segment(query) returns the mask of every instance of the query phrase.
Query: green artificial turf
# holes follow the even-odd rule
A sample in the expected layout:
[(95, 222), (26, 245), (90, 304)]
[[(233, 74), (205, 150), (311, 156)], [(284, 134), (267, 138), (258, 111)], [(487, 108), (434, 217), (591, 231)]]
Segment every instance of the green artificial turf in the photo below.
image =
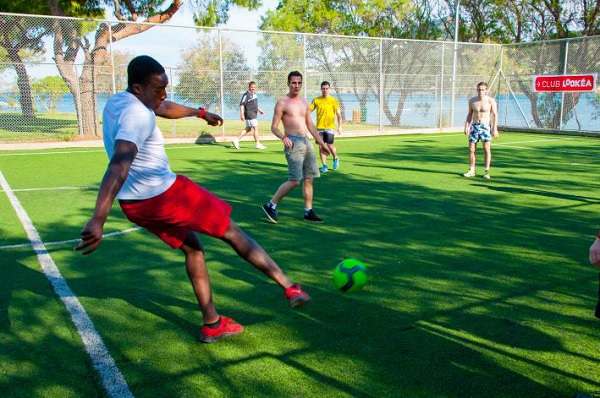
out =
[[(592, 138), (503, 133), (493, 145), (492, 180), (481, 179), (483, 155), (478, 151), (478, 177), (467, 179), (460, 175), (467, 170), (467, 142), (463, 134), (410, 135), (336, 139), (341, 167), (315, 180), (315, 210), (326, 222), (320, 226), (303, 222), (301, 190), (295, 190), (279, 204), (279, 224), (268, 224), (260, 207), (286, 178), (287, 171), (280, 141), (266, 141), (267, 151), (257, 151), (248, 142), (238, 151), (224, 144), (168, 146), (172, 169), (188, 176), (232, 204), (234, 220), (263, 246), (291, 278), (303, 285), (314, 301), (297, 311), (289, 307), (281, 290), (217, 239), (202, 237), (218, 310), (246, 326), (244, 334), (206, 345), (196, 340), (202, 320), (185, 272), (182, 255), (143, 230), (108, 236), (95, 253), (84, 257), (71, 249), (92, 210), (107, 159), (102, 149), (71, 149), (0, 152), (0, 170), (27, 213), (55, 263), (92, 320), (135, 397), (566, 397), (600, 390), (600, 321), (593, 316), (598, 287), (598, 273), (587, 261), (588, 248), (600, 223), (599, 141)], [(47, 282), (7, 196), (0, 193), (0, 397), (102, 396), (106, 394), (66, 310)], [(367, 265), (371, 281), (362, 292), (347, 296), (333, 289), (331, 274), (336, 264), (348, 256), (358, 258)], [(115, 204), (104, 233), (120, 232), (132, 227)]]

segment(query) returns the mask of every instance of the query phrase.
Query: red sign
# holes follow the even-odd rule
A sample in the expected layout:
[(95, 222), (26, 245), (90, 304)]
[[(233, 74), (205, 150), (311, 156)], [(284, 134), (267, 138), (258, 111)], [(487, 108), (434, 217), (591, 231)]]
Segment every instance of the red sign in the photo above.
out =
[(596, 88), (596, 74), (584, 74), (580, 75), (539, 75), (533, 77), (533, 87), (535, 92), (595, 92)]

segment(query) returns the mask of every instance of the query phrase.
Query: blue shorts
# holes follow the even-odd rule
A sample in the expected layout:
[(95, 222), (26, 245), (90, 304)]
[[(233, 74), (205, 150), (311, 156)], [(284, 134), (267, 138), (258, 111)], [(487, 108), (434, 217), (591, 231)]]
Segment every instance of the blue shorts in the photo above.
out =
[(320, 175), (318, 168), (316, 155), (312, 143), (307, 136), (286, 136), (292, 141), (293, 145), (291, 148), (283, 147), (288, 165), (289, 180), (294, 181), (300, 181), (307, 178), (319, 177)]
[(468, 143), (476, 143), (480, 141), (483, 142), (490, 142), (492, 137), (491, 136), (491, 128), (489, 124), (475, 123), (471, 123), (471, 129), (470, 133), (468, 137)]

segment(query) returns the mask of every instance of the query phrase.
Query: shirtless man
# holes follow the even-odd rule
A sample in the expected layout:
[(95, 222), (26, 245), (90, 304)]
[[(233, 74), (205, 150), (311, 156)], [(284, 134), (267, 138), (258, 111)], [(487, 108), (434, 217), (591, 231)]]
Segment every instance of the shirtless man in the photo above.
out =
[(476, 146), (478, 141), (481, 141), (484, 149), (484, 159), (485, 169), (483, 178), (487, 179), (491, 179), (489, 171), (491, 163), (491, 139), (499, 136), (497, 128), (497, 105), (495, 100), (487, 95), (488, 86), (486, 82), (482, 82), (477, 85), (477, 96), (470, 99), (468, 104), (469, 109), (464, 128), (464, 134), (468, 136), (469, 148), (469, 171), (463, 174), (464, 177), (473, 177), (477, 174), (475, 173), (476, 155)]
[[(319, 223), (324, 221), (316, 215), (312, 207), (313, 195), (313, 179), (320, 176), (314, 149), (307, 134), (307, 130), (311, 133), (323, 153), (330, 154), (329, 149), (319, 134), (310, 116), (309, 105), (306, 99), (300, 96), (302, 88), (302, 74), (297, 71), (289, 72), (287, 83), (289, 92), (276, 103), (271, 128), (272, 133), (283, 141), (285, 154), (288, 165), (288, 180), (281, 184), (270, 201), (261, 207), (270, 223), (277, 223), (278, 214), (276, 207), (283, 198), (303, 181), (302, 193), (304, 200), (304, 220)], [(279, 122), (283, 122), (284, 132), (279, 129)]]

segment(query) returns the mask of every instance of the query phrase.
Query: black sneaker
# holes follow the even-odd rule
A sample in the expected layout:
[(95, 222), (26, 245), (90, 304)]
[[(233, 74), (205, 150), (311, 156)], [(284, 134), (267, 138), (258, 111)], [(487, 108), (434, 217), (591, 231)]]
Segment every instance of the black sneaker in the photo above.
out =
[(318, 223), (323, 223), (323, 219), (319, 218), (316, 214), (313, 209), (311, 209), (307, 212), (305, 212), (304, 219), (304, 220), (313, 222)]
[(278, 212), (268, 204), (266, 204), (262, 206), (262, 208), (269, 222), (273, 223), (277, 223), (277, 220)]

